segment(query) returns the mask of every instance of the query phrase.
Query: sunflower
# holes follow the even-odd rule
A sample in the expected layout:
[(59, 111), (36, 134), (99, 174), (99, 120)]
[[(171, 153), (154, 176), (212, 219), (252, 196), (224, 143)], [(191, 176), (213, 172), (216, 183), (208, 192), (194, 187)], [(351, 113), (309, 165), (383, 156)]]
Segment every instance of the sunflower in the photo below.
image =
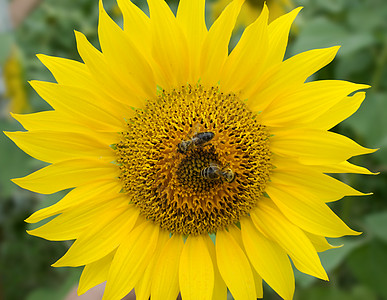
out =
[[(236, 23), (235, 29), (241, 27), (245, 27), (255, 21), (262, 9), (265, 2), (270, 10), (269, 22), (270, 22), (284, 14), (289, 11), (294, 7), (292, 0), (266, 0), (268, 1), (260, 0), (246, 0), (244, 5), (242, 7)], [(213, 4), (211, 14), (213, 19), (217, 19), (220, 15), (223, 10), (232, 0), (216, 0)]]
[(55, 215), (51, 221), (28, 233), (50, 240), (75, 240), (69, 251), (52, 266), (84, 266), (79, 285), (79, 295), (101, 282), (107, 281), (103, 299), (121, 299), (134, 288), (138, 299), (176, 299), (180, 291), (183, 299), (226, 299), (227, 287), (235, 299), (253, 299), (262, 297), (262, 279), (284, 299), (292, 299), (295, 285), (291, 261), (298, 270), (324, 280), (329, 280), (317, 253), (332, 248), (325, 238), (360, 234), (346, 226), (326, 205), (346, 195), (365, 195), (325, 173), (349, 173), (372, 174), (366, 169), (346, 161), (353, 156), (374, 152), (345, 137), (328, 130), (355, 112), (365, 97), (363, 90), (369, 86), (344, 81), (326, 80), (306, 82), (307, 78), (330, 62), (338, 51), (338, 47), (310, 50), (283, 61), (290, 27), (300, 7), (268, 24), (269, 11), (266, 5), (257, 20), (246, 29), (236, 47), (228, 54), (228, 44), (243, 1), (233, 0), (208, 31), (204, 16), (204, 0), (181, 0), (176, 18), (163, 0), (149, 0), (150, 18), (129, 0), (117, 0), (125, 20), (123, 30), (106, 14), (101, 2), (98, 32), (102, 52), (93, 47), (82, 33), (76, 32), (77, 48), (84, 63), (42, 55), (38, 56), (54, 75), (57, 83), (31, 81), (33, 88), (52, 106), (53, 110), (24, 115), (13, 115), (28, 132), (7, 132), (8, 136), (25, 152), (49, 165), (25, 177), (12, 180), (23, 188), (45, 194), (71, 189), (62, 200), (31, 215), (26, 221), (32, 224)]

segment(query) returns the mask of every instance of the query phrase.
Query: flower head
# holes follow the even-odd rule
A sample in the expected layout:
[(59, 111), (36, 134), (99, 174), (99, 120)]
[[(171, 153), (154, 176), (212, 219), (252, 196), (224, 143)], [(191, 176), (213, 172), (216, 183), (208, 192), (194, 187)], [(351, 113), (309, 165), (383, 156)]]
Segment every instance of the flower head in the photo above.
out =
[(268, 24), (269, 11), (265, 5), (257, 20), (246, 29), (236, 47), (228, 54), (228, 43), (243, 1), (234, 0), (207, 31), (204, 16), (204, 0), (181, 0), (176, 18), (163, 0), (149, 0), (150, 19), (129, 0), (117, 0), (125, 20), (123, 30), (111, 20), (100, 3), (99, 36), (102, 51), (95, 49), (80, 32), (76, 32), (78, 51), (84, 63), (39, 54), (39, 59), (52, 71), (57, 83), (33, 81), (32, 86), (54, 109), (27, 115), (13, 115), (28, 132), (8, 132), (8, 136), (24, 151), (50, 165), (14, 182), (26, 189), (45, 194), (73, 188), (60, 202), (34, 213), (26, 221), (33, 223), (55, 215), (52, 221), (28, 233), (51, 240), (76, 240), (68, 251), (54, 266), (85, 266), (79, 284), (79, 294), (106, 280), (104, 299), (122, 299), (133, 287), (139, 299), (175, 299), (180, 291), (183, 299), (226, 299), (227, 287), (236, 299), (254, 299), (262, 296), (262, 280), (266, 281), (283, 299), (291, 299), (294, 291), (294, 277), (290, 259), (299, 271), (328, 280), (317, 253), (332, 248), (324, 238), (359, 234), (346, 226), (325, 204), (345, 196), (363, 194), (324, 173), (352, 173), (371, 174), (367, 169), (348, 163), (350, 157), (372, 152), (349, 139), (328, 130), (355, 112), (365, 97), (366, 85), (328, 80), (305, 83), (306, 79), (333, 59), (339, 47), (311, 50), (283, 61), (290, 26), (300, 9), (296, 9)]

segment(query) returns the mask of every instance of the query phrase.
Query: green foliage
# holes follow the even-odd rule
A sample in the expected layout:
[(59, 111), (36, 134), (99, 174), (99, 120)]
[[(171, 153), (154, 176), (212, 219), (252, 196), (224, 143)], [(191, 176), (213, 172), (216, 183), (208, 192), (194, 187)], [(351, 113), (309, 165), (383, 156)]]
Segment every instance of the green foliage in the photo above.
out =
[(45, 300), (60, 299), (64, 299), (70, 290), (76, 285), (79, 280), (79, 277), (81, 273), (81, 269), (70, 270), (64, 267), (63, 273), (68, 276), (63, 276), (63, 280), (59, 281), (57, 280), (52, 286), (48, 287), (42, 287), (36, 289), (26, 297), (26, 300)]
[(384, 212), (379, 212), (367, 215), (365, 218), (365, 225), (369, 232), (373, 234), (379, 239), (387, 243), (387, 234), (386, 230), (387, 226), (387, 211), (382, 211)]
[[(341, 265), (343, 264), (347, 257), (353, 250), (357, 248), (365, 242), (361, 239), (341, 238), (339, 239), (332, 239), (330, 244), (341, 246), (340, 248), (332, 249), (319, 254), (322, 264), (328, 275)], [(307, 288), (317, 283), (318, 279), (308, 275), (302, 273), (296, 270), (295, 274), (296, 276), (296, 281), (299, 286), (303, 288)]]
[(373, 158), (375, 158), (385, 165), (387, 164), (387, 118), (382, 112), (387, 112), (387, 94), (384, 92), (371, 91), (366, 100), (355, 115), (345, 121), (344, 125), (350, 127), (354, 134), (364, 137), (367, 146), (373, 148), (380, 148), (380, 150), (374, 154)]
[(351, 34), (350, 30), (347, 29), (339, 24), (334, 23), (324, 16), (321, 16), (308, 22), (308, 26), (304, 28), (295, 42), (293, 49), (294, 53), (298, 53), (312, 49), (341, 45), (341, 49), (338, 56), (346, 56), (351, 54), (371, 45), (374, 42), (373, 37), (364, 32)]
[(379, 294), (383, 299), (387, 299), (386, 276), (385, 276), (387, 268), (387, 244), (377, 240), (373, 240), (354, 251), (348, 258), (348, 264), (349, 268), (357, 279), (365, 286)]
[(323, 284), (315, 286), (316, 287), (309, 288), (297, 293), (294, 300), (311, 300), (309, 299), (318, 300), (365, 300), (363, 299), (372, 300), (376, 300), (378, 299), (374, 292), (371, 290), (361, 286), (356, 287), (351, 290), (345, 291), (334, 286), (330, 286), (328, 282), (328, 284)]
[[(11, 178), (20, 177), (24, 174), (27, 175), (29, 171), (33, 171), (33, 163), (28, 155), (18, 150), (17, 146), (8, 138), (2, 133), (0, 133), (0, 143), (1, 147), (0, 164), (0, 170), (7, 170), (7, 172), (0, 172), (0, 199), (10, 198), (13, 195), (15, 188), (14, 184), (9, 180)], [(0, 127), (2, 130), (9, 131), (20, 130), (22, 126), (17, 126), (16, 122), (8, 122), (0, 119)], [(0, 211), (0, 222), (1, 220), (1, 215), (2, 211)]]
[(13, 43), (14, 41), (12, 34), (8, 32), (4, 32), (0, 33), (0, 45), (1, 43), (0, 52), (0, 65), (3, 65), (8, 57)]

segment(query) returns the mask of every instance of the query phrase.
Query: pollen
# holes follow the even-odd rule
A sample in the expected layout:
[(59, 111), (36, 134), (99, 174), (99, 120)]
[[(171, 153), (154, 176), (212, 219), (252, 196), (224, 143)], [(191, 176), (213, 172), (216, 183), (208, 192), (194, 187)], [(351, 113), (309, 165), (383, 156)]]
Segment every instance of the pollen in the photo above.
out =
[[(169, 91), (163, 91), (154, 99), (148, 100), (144, 109), (138, 109), (133, 117), (127, 121), (127, 128), (121, 135), (120, 141), (115, 145), (116, 160), (120, 170), (120, 179), (123, 185), (123, 192), (127, 194), (129, 202), (135, 204), (140, 210), (141, 214), (169, 232), (187, 235), (193, 234), (212, 233), (239, 222), (240, 218), (249, 214), (250, 210), (255, 207), (259, 198), (263, 193), (272, 168), (268, 129), (259, 122), (259, 115), (252, 113), (236, 94), (223, 94), (217, 86), (207, 89), (200, 85), (194, 86), (188, 85)], [(199, 136), (211, 136), (206, 140), (199, 140)], [(184, 151), (180, 151), (182, 143), (186, 146)], [(233, 180), (227, 180), (231, 173)]]

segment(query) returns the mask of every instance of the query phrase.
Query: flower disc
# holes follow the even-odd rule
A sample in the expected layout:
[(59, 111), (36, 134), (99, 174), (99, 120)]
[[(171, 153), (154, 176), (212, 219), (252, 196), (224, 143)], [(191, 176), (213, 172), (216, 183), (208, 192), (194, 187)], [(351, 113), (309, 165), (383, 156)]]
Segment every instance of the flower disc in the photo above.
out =
[[(213, 233), (239, 221), (241, 217), (247, 215), (263, 192), (269, 177), (271, 166), (268, 134), (265, 126), (261, 125), (257, 118), (235, 94), (222, 94), (217, 88), (206, 89), (200, 86), (183, 86), (170, 92), (164, 91), (156, 98), (148, 101), (144, 110), (138, 110), (135, 116), (128, 121), (127, 130), (122, 133), (121, 141), (116, 145), (117, 161), (120, 167), (124, 189), (134, 204), (140, 208), (141, 212), (147, 219), (155, 221), (163, 228), (173, 233), (190, 234)], [(195, 146), (182, 153), (178, 152), (178, 145), (183, 141), (190, 141), (195, 134), (209, 132), (214, 134), (213, 138), (205, 144)], [(229, 183), (221, 174), (212, 179), (205, 176), (203, 170), (214, 164), (221, 169), (230, 169), (236, 179)]]

